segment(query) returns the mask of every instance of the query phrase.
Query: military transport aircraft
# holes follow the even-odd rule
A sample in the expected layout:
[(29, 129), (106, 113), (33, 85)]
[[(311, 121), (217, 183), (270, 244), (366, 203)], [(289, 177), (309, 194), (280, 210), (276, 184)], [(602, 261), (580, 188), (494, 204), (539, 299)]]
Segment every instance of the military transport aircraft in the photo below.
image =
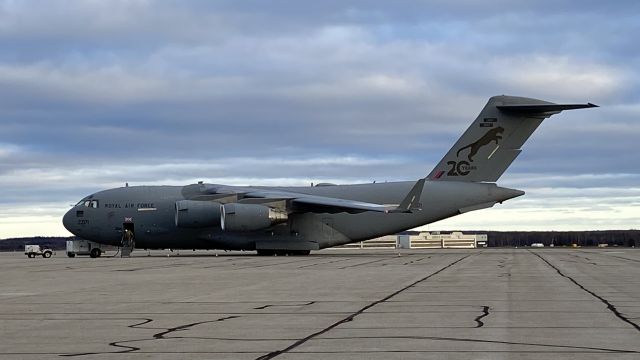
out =
[(134, 186), (105, 190), (85, 197), (64, 216), (63, 225), (78, 237), (104, 244), (142, 248), (255, 250), (261, 255), (283, 254), (306, 255), (311, 251), (396, 233), (467, 212), (491, 207), (506, 200), (523, 195), (523, 191), (501, 187), (494, 184), (521, 151), (521, 147), (544, 119), (564, 110), (597, 107), (593, 104), (557, 104), (529, 98), (504, 96), (492, 97), (472, 124), (432, 171), (424, 178), (413, 181), (344, 185), (324, 184), (308, 187), (287, 187), (235, 186), (201, 183), (182, 186)]

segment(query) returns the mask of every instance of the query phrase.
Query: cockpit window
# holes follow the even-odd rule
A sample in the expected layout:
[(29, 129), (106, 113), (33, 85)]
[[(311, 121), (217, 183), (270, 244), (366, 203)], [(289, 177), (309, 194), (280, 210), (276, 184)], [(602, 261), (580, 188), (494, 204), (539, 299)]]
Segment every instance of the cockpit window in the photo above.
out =
[(99, 201), (97, 200), (82, 200), (75, 206), (81, 206), (94, 208), (98, 208), (99, 206)]

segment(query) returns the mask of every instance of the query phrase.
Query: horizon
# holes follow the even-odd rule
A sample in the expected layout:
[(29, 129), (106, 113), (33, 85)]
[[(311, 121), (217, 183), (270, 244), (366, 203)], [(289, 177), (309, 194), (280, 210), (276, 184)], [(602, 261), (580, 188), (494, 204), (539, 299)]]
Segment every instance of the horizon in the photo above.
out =
[[(539, 230), (521, 231), (517, 230), (511, 231), (487, 230), (460, 230), (456, 229), (452, 230), (451, 229), (441, 230), (421, 230), (411, 229), (394, 234), (390, 234), (393, 236), (408, 232), (426, 232), (435, 233), (433, 232), (448, 233), (458, 232), (469, 233), (495, 232), (504, 233), (552, 233), (556, 232), (563, 233), (576, 233), (619, 232), (638, 232), (640, 229), (617, 229), (595, 230), (579, 230), (567, 231), (545, 230)], [(36, 238), (78, 238), (74, 235), (62, 235), (58, 236), (54, 235), (51, 236), (36, 235), (32, 236), (17, 237), (5, 238), (0, 238), (0, 241), (9, 240), (16, 240)]]

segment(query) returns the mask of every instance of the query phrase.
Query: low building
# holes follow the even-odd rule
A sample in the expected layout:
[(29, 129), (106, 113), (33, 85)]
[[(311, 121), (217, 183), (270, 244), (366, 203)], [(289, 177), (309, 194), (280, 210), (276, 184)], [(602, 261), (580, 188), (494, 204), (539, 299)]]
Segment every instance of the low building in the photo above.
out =
[(410, 249), (453, 248), (466, 248), (487, 247), (487, 243), (488, 238), (487, 234), (465, 234), (461, 232), (454, 232), (445, 234), (438, 232), (421, 232), (416, 235), (403, 234), (399, 235), (389, 235), (369, 240), (339, 246), (339, 248), (366, 249), (364, 248), (374, 249), (393, 248)]
[(447, 234), (443, 234), (439, 232), (422, 232), (417, 235), (410, 236), (410, 248), (466, 248), (487, 247), (487, 234), (465, 234), (461, 232), (454, 232)]
[(339, 246), (339, 248), (353, 248), (362, 249), (367, 248), (371, 249), (392, 248), (398, 248), (398, 235), (388, 235), (377, 238), (365, 241), (358, 242)]

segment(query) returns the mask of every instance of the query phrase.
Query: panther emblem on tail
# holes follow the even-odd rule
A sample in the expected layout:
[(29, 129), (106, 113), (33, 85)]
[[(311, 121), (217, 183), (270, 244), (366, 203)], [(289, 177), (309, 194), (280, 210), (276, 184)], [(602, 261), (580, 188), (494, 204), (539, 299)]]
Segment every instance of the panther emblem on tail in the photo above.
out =
[(502, 134), (504, 131), (504, 127), (497, 127), (490, 130), (477, 141), (461, 148), (457, 152), (458, 158), (462, 151), (466, 149), (470, 149), (468, 156), (468, 160), (473, 163), (473, 158), (478, 152), (481, 148), (495, 141), (496, 145), (498, 144), (498, 141), (502, 139)]

